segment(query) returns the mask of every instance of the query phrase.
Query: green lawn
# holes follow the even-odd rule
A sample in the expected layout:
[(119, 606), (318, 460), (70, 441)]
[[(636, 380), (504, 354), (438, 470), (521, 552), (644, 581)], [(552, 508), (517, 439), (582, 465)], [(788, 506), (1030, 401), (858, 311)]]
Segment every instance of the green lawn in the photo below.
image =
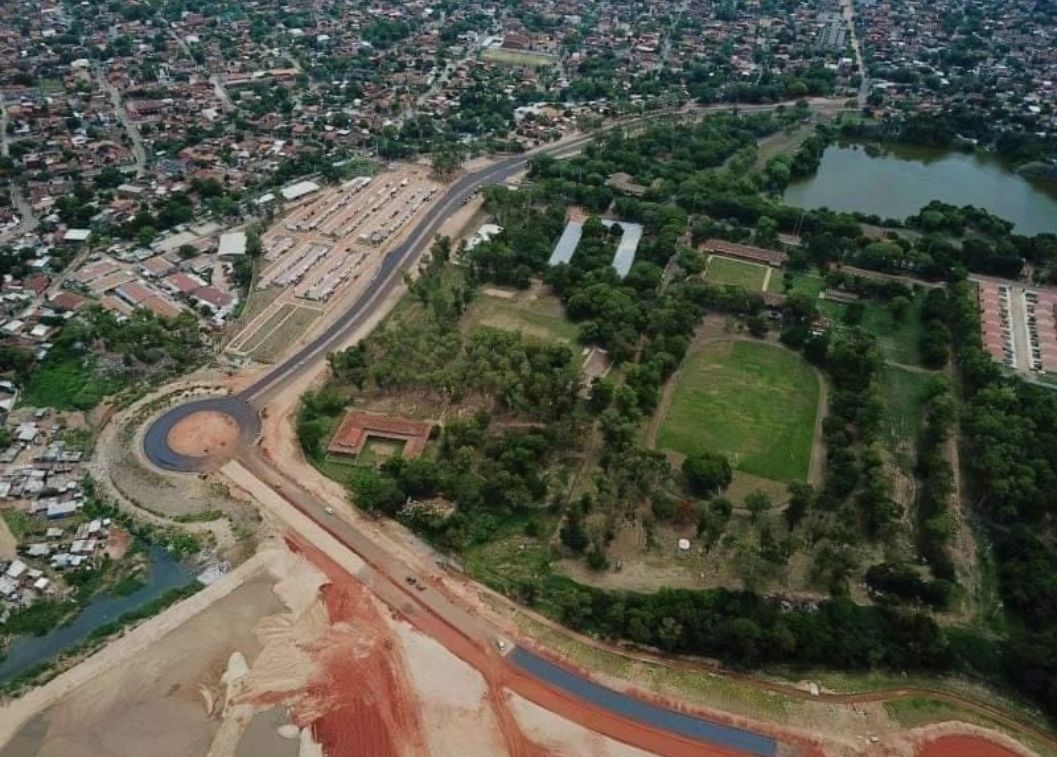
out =
[(792, 288), (786, 293), (784, 281), (784, 272), (775, 269), (768, 284), (768, 291), (772, 293), (785, 294), (801, 293), (816, 297), (826, 288), (825, 280), (817, 275), (798, 273), (791, 273), (792, 283)]
[[(876, 337), (886, 359), (891, 362), (915, 366), (921, 366), (919, 345), (922, 333), (920, 314), (926, 293), (921, 292), (914, 299), (912, 307), (901, 323), (894, 320), (886, 304), (872, 300), (864, 299), (865, 311), (861, 325), (864, 330)], [(837, 329), (843, 328), (843, 318), (848, 306), (842, 303), (825, 300), (820, 300), (819, 309), (822, 314), (832, 320)]]
[(809, 472), (819, 393), (818, 381), (813, 370), (798, 354), (763, 343), (728, 341), (711, 344), (690, 356), (681, 370), (671, 405), (658, 433), (657, 447), (671, 449), (686, 455), (712, 451), (727, 454), (738, 470), (777, 481), (806, 480)]
[(524, 336), (549, 341), (576, 343), (578, 335), (578, 327), (566, 318), (560, 301), (553, 295), (532, 296), (526, 293), (518, 293), (512, 300), (483, 294), (476, 299), (463, 317), (463, 327), (469, 330), (482, 325), (504, 330), (519, 332)]
[[(712, 284), (738, 286), (750, 291), (762, 291), (767, 271), (767, 267), (716, 255), (712, 255), (709, 261), (705, 276), (707, 281)], [(779, 273), (775, 272), (772, 278)]]
[(356, 461), (357, 464), (377, 466), (392, 457), (401, 457), (406, 443), (402, 440), (375, 437), (369, 437)]

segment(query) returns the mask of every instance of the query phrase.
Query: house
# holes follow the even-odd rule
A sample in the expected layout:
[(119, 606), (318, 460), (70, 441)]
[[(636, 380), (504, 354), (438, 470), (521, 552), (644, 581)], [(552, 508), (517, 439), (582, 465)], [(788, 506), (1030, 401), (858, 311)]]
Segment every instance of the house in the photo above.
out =
[(75, 500), (68, 500), (61, 502), (53, 502), (48, 504), (45, 516), (49, 519), (59, 519), (71, 516), (76, 513), (79, 503)]
[(247, 234), (243, 231), (229, 232), (221, 235), (219, 240), (218, 255), (223, 258), (228, 257), (240, 257), (246, 254), (247, 248)]
[(204, 286), (194, 291), (192, 296), (194, 300), (204, 305), (215, 313), (219, 313), (227, 310), (234, 301), (233, 297), (211, 286)]
[(752, 246), (738, 244), (718, 239), (709, 239), (701, 247), (706, 251), (742, 260), (749, 262), (777, 267), (783, 266), (788, 260), (788, 255), (784, 252)]
[(14, 580), (19, 580), (28, 569), (29, 566), (20, 559), (14, 559), (8, 567), (4, 574)]
[(73, 228), (75, 229), (68, 229), (63, 236), (63, 241), (74, 243), (82, 243), (88, 240), (91, 233), (89, 229)]

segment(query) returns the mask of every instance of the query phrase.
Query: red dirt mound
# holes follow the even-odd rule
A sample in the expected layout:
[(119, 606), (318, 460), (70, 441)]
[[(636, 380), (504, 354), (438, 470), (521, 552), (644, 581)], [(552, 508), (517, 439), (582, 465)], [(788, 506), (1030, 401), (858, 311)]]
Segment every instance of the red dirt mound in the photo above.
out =
[(917, 757), (1019, 757), (1015, 752), (985, 739), (972, 736), (946, 736), (934, 740), (925, 745), (919, 753)]

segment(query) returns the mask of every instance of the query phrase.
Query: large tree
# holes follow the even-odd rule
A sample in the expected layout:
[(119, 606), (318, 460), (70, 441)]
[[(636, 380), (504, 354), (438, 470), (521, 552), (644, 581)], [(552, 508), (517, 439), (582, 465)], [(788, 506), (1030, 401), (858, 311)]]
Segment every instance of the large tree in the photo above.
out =
[(699, 496), (708, 496), (716, 493), (730, 484), (733, 474), (732, 468), (726, 457), (718, 453), (706, 452), (690, 456), (685, 459), (681, 468), (690, 491)]

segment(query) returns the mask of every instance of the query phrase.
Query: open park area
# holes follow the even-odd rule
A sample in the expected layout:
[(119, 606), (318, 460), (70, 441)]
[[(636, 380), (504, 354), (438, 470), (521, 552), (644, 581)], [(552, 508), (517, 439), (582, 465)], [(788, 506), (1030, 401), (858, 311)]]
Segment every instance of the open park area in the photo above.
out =
[(467, 331), (483, 326), (518, 332), (528, 338), (575, 344), (578, 332), (577, 326), (565, 317), (563, 307), (559, 299), (540, 284), (524, 291), (490, 288), (485, 288), (468, 309), (461, 322), (461, 327)]
[(805, 481), (809, 475), (820, 393), (819, 379), (810, 365), (800, 356), (790, 351), (763, 343), (738, 340), (721, 340), (707, 343), (688, 357), (677, 377), (677, 382), (657, 435), (657, 449), (671, 450), (684, 456), (716, 451), (727, 456), (736, 470), (780, 482)]
[(749, 291), (759, 292), (767, 289), (768, 277), (772, 280), (781, 279), (780, 273), (775, 272), (767, 266), (733, 259), (717, 255), (711, 255), (708, 261), (705, 277), (709, 284), (738, 286)]

